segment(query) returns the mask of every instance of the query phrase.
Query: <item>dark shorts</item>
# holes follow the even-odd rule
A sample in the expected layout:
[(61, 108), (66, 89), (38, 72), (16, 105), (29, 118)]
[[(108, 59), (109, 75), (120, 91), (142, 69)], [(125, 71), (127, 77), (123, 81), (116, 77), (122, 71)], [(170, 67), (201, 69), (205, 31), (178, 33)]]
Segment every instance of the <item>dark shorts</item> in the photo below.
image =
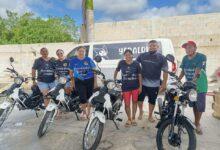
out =
[(197, 96), (197, 101), (190, 104), (190, 106), (195, 108), (200, 112), (205, 112), (206, 104), (206, 93), (198, 93)]
[(80, 100), (80, 103), (83, 104), (87, 103), (88, 99), (92, 96), (93, 92), (94, 84), (94, 78), (89, 79), (83, 80), (75, 79), (75, 83), (76, 91), (79, 96)]
[(139, 101), (143, 102), (146, 96), (148, 96), (148, 102), (153, 105), (155, 105), (159, 90), (159, 87), (150, 87), (142, 86), (142, 93), (139, 95), (138, 100)]

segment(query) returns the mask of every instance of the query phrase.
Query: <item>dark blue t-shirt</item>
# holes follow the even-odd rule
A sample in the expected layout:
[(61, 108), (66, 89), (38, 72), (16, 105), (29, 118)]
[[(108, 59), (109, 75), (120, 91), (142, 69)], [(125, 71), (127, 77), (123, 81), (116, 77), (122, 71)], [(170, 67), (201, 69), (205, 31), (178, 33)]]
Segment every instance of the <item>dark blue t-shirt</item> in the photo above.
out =
[(148, 52), (142, 54), (140, 54), (137, 59), (137, 60), (141, 65), (142, 69), (143, 85), (147, 86), (148, 87), (159, 87), (160, 85), (160, 81), (161, 73), (162, 69), (167, 70), (168, 70), (168, 64), (166, 58), (161, 54), (157, 52), (152, 53)]
[(47, 61), (45, 60), (41, 57), (37, 59), (36, 59), (33, 65), (32, 69), (38, 70), (37, 71), (37, 80), (40, 82), (50, 83), (54, 81), (55, 79), (55, 68), (54, 61), (55, 60), (51, 59)]
[(72, 58), (70, 61), (70, 67), (69, 65), (70, 70), (72, 70), (74, 74), (74, 78), (78, 79), (83, 80), (89, 79), (94, 77), (94, 74), (92, 70), (90, 70), (96, 67), (96, 66), (94, 62), (91, 58), (87, 57), (85, 57), (85, 58), (81, 60), (77, 58)]
[(140, 73), (141, 75), (141, 69), (139, 63), (137, 61), (133, 61), (131, 64), (127, 64), (125, 60), (121, 60), (118, 65), (116, 69), (117, 71), (121, 71), (122, 79), (122, 91), (124, 92), (134, 90), (138, 88), (139, 88), (139, 81), (138, 77)]
[(69, 60), (67, 59), (62, 60), (64, 61), (56, 60), (55, 63), (55, 69), (57, 74), (61, 76), (68, 76), (69, 74)]

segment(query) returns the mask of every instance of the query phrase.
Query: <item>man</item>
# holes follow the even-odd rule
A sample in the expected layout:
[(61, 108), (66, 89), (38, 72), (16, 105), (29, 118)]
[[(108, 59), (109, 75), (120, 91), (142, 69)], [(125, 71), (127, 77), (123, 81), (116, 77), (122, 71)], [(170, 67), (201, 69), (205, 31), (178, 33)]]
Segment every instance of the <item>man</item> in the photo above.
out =
[(157, 52), (159, 48), (158, 42), (155, 40), (150, 40), (148, 44), (148, 49), (149, 51), (138, 56), (137, 61), (141, 64), (142, 68), (142, 75), (143, 79), (142, 84), (142, 92), (139, 96), (138, 103), (139, 111), (140, 109), (139, 117), (140, 121), (142, 119), (143, 111), (143, 102), (145, 98), (145, 96), (148, 96), (149, 108), (149, 113), (148, 120), (152, 123), (155, 121), (152, 116), (154, 108), (155, 108), (155, 103), (159, 92), (165, 91), (168, 75), (166, 72), (163, 72), (163, 81), (160, 87), (160, 79), (162, 70), (168, 70), (168, 66), (166, 58), (161, 54)]
[[(35, 61), (32, 68), (32, 76), (33, 84), (37, 84), (44, 97), (48, 92), (48, 91), (54, 87), (55, 87), (55, 75), (54, 60), (48, 57), (48, 52), (47, 48), (42, 48), (40, 51), (41, 57), (35, 60)], [(50, 100), (46, 99), (44, 101), (45, 106), (47, 106)], [(37, 72), (37, 83), (36, 82), (35, 80), (36, 76), (36, 70)]]
[(195, 119), (196, 130), (197, 134), (202, 134), (202, 131), (200, 123), (201, 117), (203, 112), (205, 112), (206, 96), (207, 91), (208, 87), (207, 77), (205, 72), (206, 68), (206, 56), (203, 54), (196, 52), (197, 48), (196, 43), (193, 41), (189, 41), (181, 46), (186, 50), (186, 53), (187, 55), (183, 57), (182, 63), (180, 67), (181, 69), (182, 67), (181, 75), (180, 73), (179, 80), (180, 80), (185, 76), (187, 81), (195, 81), (196, 83), (196, 87), (198, 95), (197, 100), (197, 102), (193, 104), (193, 108)]

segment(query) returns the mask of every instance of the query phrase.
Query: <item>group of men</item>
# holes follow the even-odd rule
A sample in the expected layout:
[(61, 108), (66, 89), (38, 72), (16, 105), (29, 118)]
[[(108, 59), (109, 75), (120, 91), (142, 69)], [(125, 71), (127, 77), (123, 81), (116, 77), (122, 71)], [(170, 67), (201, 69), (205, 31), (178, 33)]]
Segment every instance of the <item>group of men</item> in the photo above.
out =
[[(143, 102), (146, 96), (148, 97), (149, 107), (148, 121), (154, 122), (153, 113), (158, 93), (162, 92), (166, 89), (168, 76), (167, 72), (163, 70), (168, 70), (168, 64), (166, 59), (163, 55), (158, 52), (159, 46), (158, 42), (155, 40), (151, 40), (148, 44), (148, 49), (149, 51), (139, 55), (134, 63), (133, 60), (133, 55), (131, 51), (128, 50), (124, 52), (125, 60), (119, 62), (115, 72), (114, 78), (117, 79), (117, 74), (120, 70), (122, 73), (122, 86), (123, 98), (127, 107), (125, 107), (126, 113), (128, 117), (126, 124), (128, 126), (137, 124), (135, 118), (137, 107), (139, 108), (139, 115), (138, 119), (142, 119), (143, 113)], [(197, 101), (193, 106), (193, 108), (195, 119), (196, 130), (198, 134), (202, 134), (202, 131), (200, 122), (202, 114), (205, 110), (206, 97), (207, 89), (206, 64), (206, 55), (197, 52), (197, 44), (193, 41), (189, 41), (181, 46), (186, 50), (186, 56), (184, 56), (180, 67), (182, 69), (178, 79), (181, 80), (185, 76), (187, 81), (195, 81), (197, 85), (197, 90), (198, 94)], [(69, 77), (70, 71), (69, 61), (64, 57), (64, 51), (59, 49), (56, 53), (58, 57), (57, 61), (48, 57), (48, 51), (46, 48), (42, 48), (40, 52), (41, 53), (41, 57), (35, 60), (32, 70), (32, 75), (34, 84), (36, 84), (35, 80), (36, 78), (36, 71), (38, 72), (37, 79), (37, 83), (42, 93), (45, 95), (48, 91), (50, 89), (56, 85), (56, 76), (55, 78), (56, 71), (65, 76)], [(66, 85), (66, 93), (70, 95), (72, 85)], [(131, 116), (130, 103), (130, 99), (133, 99), (132, 118)], [(163, 74), (163, 79), (161, 83), (161, 71)], [(47, 105), (49, 101), (45, 99), (45, 105)], [(89, 58), (92, 63), (88, 62), (87, 65), (93, 63)], [(93, 64), (92, 67), (96, 67)], [(70, 77), (74, 78), (74, 75)]]

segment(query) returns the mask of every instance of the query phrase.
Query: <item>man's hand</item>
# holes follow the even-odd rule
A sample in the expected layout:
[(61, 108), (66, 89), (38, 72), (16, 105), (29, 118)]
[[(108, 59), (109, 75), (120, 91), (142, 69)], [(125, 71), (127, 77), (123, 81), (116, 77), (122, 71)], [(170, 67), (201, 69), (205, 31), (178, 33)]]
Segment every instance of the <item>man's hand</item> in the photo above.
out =
[(160, 85), (159, 93), (164, 92), (166, 89), (166, 84), (164, 83), (162, 83), (161, 87)]

